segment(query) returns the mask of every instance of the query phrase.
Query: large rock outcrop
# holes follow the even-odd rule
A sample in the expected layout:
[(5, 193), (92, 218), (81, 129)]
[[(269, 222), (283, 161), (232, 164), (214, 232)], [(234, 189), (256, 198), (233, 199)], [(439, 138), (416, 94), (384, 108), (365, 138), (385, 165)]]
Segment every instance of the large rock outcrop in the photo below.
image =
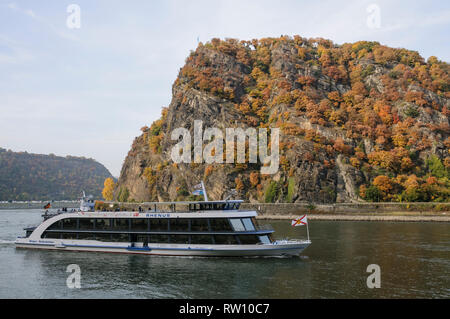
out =
[[(350, 202), (370, 198), (366, 190), (375, 186), (383, 200), (395, 200), (400, 196), (412, 196), (407, 181), (416, 178), (419, 191), (432, 174), (426, 160), (434, 155), (448, 173), (449, 157), (449, 89), (448, 64), (431, 57), (427, 63), (414, 51), (388, 48), (375, 42), (360, 42), (338, 46), (325, 39), (305, 39), (297, 36), (247, 41), (213, 39), (210, 43), (200, 45), (188, 58), (173, 86), (173, 97), (169, 106), (163, 110), (162, 118), (150, 126), (142, 128), (142, 135), (136, 138), (124, 163), (115, 193), (116, 199), (141, 201), (164, 200), (180, 200), (188, 197), (193, 185), (204, 179), (210, 199), (222, 199), (228, 189), (236, 188), (241, 198), (255, 202)], [(280, 128), (280, 168), (275, 174), (265, 175), (260, 173), (261, 164), (238, 164), (174, 163), (171, 157), (171, 150), (178, 141), (171, 140), (171, 134), (175, 128), (187, 128), (194, 137), (193, 129), (195, 120), (202, 120), (203, 128), (214, 127), (224, 131), (231, 127)], [(445, 193), (447, 186), (441, 177), (436, 186)]]

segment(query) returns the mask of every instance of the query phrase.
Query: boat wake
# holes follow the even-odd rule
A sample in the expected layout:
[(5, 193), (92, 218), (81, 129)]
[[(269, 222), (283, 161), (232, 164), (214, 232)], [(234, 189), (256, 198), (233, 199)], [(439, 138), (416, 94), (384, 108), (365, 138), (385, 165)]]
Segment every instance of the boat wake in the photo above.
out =
[(10, 244), (14, 244), (14, 241), (12, 240), (4, 240), (0, 239), (0, 245), (5, 244), (5, 245)]

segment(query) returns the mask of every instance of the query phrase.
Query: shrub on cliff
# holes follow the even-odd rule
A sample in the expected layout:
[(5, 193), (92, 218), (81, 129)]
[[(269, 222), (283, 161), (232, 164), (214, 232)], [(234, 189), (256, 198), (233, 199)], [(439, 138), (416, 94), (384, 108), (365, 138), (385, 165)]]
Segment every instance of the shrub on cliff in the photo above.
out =
[(273, 181), (272, 180), (266, 190), (265, 195), (265, 202), (268, 203), (274, 203), (276, 200), (278, 196), (279, 190), (279, 186), (277, 182)]

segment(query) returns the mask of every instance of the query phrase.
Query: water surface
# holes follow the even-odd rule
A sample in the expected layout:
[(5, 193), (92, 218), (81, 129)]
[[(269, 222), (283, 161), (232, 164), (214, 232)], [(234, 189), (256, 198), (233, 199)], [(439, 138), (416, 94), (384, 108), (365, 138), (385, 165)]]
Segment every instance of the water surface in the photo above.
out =
[[(410, 223), (310, 221), (309, 229), (312, 243), (299, 258), (203, 258), (157, 257), (115, 254), (32, 250), (16, 249), (13, 243), (16, 237), (24, 234), (22, 228), (38, 224), (41, 220), (41, 210), (1, 210), (0, 215), (0, 298), (314, 298), (450, 298), (450, 223)], [(307, 235), (304, 227), (292, 228), (289, 221), (269, 221), (275, 229), (277, 238), (303, 238)], [(368, 289), (366, 283), (367, 275), (366, 269), (369, 264), (378, 264), (381, 268), (381, 289)], [(66, 285), (66, 279), (70, 275), (66, 270), (69, 264), (78, 264), (81, 269), (81, 289), (69, 289)]]

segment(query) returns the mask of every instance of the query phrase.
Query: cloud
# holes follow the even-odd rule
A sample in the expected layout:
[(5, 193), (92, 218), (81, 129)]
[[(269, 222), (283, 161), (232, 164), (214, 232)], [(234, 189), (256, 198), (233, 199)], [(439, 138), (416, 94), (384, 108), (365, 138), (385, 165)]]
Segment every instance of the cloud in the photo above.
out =
[(381, 27), (381, 31), (386, 32), (401, 30), (406, 30), (416, 28), (424, 28), (443, 25), (447, 24), (448, 26), (450, 23), (450, 11), (443, 11), (445, 12), (440, 12), (425, 16), (420, 18), (416, 17), (409, 17), (396, 23)]
[(15, 41), (12, 40), (5, 36), (0, 34), (0, 65), (9, 64), (20, 64), (31, 61), (35, 58), (32, 54)]
[(63, 31), (60, 29), (54, 26), (54, 25), (44, 18), (36, 14), (33, 10), (29, 9), (23, 9), (19, 7), (16, 3), (10, 3), (6, 5), (9, 9), (10, 9), (16, 12), (18, 12), (32, 18), (33, 19), (37, 22), (43, 25), (49, 29), (55, 34), (61, 38), (73, 41), (79, 41), (79, 38), (77, 37), (73, 34)]

